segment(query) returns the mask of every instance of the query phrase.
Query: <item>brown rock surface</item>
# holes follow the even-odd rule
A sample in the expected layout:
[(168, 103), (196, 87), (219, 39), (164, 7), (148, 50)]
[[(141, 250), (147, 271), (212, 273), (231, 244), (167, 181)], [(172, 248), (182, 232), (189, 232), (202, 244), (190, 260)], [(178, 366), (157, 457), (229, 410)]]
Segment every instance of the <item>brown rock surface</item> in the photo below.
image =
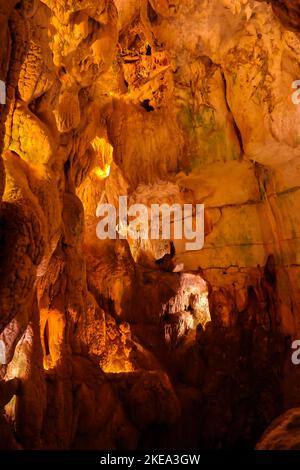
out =
[[(252, 448), (270, 423), (287, 409), (300, 406), (299, 377), (291, 363), (291, 343), (300, 333), (300, 289), (299, 108), (292, 102), (292, 83), (300, 78), (299, 6), (297, 1), (213, 0), (36, 0), (0, 1), (0, 78), (6, 85), (6, 104), (0, 104), (0, 431), (3, 449), (38, 449), (235, 448)], [(203, 250), (187, 251), (184, 240), (101, 240), (96, 236), (98, 202), (119, 205), (119, 196), (128, 196), (130, 204), (205, 204), (205, 244)], [(297, 448), (295, 409), (275, 423), (258, 448)]]
[(295, 408), (288, 411), (283, 415), (277, 418), (270, 426), (265, 432), (261, 439), (258, 443), (256, 447), (257, 450), (299, 450), (300, 446), (299, 419), (299, 408)]

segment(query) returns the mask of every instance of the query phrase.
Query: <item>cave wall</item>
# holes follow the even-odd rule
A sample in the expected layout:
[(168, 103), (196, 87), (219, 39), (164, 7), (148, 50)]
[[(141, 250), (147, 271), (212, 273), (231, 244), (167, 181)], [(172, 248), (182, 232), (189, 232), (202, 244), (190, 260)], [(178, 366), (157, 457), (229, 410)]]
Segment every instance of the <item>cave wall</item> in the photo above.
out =
[[(1, 198), (0, 341), (3, 359), (0, 368), (0, 425), (3, 448), (65, 449), (70, 448), (131, 448), (151, 446), (224, 448), (253, 446), (269, 423), (287, 408), (299, 405), (297, 371), (290, 361), (290, 346), (299, 333), (299, 156), (299, 111), (292, 101), (292, 84), (299, 76), (299, 37), (297, 31), (297, 9), (292, 3), (227, 0), (82, 0), (25, 0), (0, 3), (1, 40), (0, 79), (6, 82), (7, 104), (1, 107), (1, 137), (0, 194)], [(205, 246), (201, 251), (187, 252), (184, 241), (174, 240), (175, 258), (163, 266), (156, 262), (171, 253), (170, 243), (136, 244), (134, 240), (100, 241), (96, 234), (96, 207), (100, 200), (117, 205), (120, 194), (137, 203), (205, 203)]]

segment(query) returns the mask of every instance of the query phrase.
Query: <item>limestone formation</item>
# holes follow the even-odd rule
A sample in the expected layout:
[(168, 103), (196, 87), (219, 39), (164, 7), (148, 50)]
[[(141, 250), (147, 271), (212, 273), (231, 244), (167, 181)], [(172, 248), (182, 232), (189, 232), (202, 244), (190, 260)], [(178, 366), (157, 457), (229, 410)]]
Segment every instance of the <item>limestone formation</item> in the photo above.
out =
[(288, 411), (283, 415), (277, 418), (270, 426), (266, 431), (259, 442), (256, 446), (257, 450), (299, 450), (300, 445), (299, 442), (299, 409), (295, 408)]
[[(300, 79), (300, 13), (298, 1), (219, 0), (0, 0), (0, 80), (5, 83), (6, 101), (0, 105), (0, 448), (6, 449), (211, 449), (254, 448), (259, 439), (258, 449), (298, 448), (297, 421), (300, 373), (291, 361), (291, 345), (300, 335), (300, 163), (300, 116), (295, 82)], [(116, 219), (117, 240), (101, 240), (97, 235), (97, 204), (113, 204), (118, 212), (120, 196), (127, 196), (129, 205), (144, 204), (150, 219), (151, 204), (205, 204), (204, 249), (193, 251), (186, 249), (187, 235), (160, 240), (136, 238)], [(290, 408), (288, 412), (268, 428), (271, 423)], [(195, 223), (196, 212), (189, 217)]]

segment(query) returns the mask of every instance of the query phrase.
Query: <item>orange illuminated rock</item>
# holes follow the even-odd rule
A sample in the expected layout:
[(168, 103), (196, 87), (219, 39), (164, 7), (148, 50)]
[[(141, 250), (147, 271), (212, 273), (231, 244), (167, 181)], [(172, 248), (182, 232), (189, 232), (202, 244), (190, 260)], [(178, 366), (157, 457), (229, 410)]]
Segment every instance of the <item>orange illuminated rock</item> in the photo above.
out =
[[(7, 102), (0, 104), (0, 419), (1, 449), (100, 449), (173, 448), (252, 448), (269, 424), (287, 408), (299, 407), (299, 376), (290, 364), (290, 340), (300, 335), (300, 164), (300, 115), (295, 96), (300, 67), (299, 9), (296, 1), (213, 0), (26, 0), (0, 2), (0, 78)], [(127, 196), (130, 204), (144, 204), (149, 212), (152, 204), (205, 204), (204, 248), (193, 251), (186, 248), (186, 239), (137, 240), (116, 220), (116, 232), (128, 235), (127, 239), (100, 240), (96, 233), (98, 203), (111, 204), (118, 210), (119, 196)], [(297, 446), (296, 437), (289, 432), (298, 414), (294, 410), (269, 430), (259, 445), (263, 448)]]

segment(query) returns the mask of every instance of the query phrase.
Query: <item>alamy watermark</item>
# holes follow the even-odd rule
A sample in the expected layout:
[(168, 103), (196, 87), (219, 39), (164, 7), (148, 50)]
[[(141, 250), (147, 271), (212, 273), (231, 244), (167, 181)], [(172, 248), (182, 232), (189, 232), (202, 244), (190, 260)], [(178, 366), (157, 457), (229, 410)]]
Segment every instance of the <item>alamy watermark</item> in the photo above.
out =
[(300, 365), (300, 340), (295, 340), (292, 344), (292, 349), (295, 350), (293, 354), (292, 355), (292, 361), (293, 365)]
[(299, 105), (300, 103), (300, 80), (297, 80), (292, 83), (292, 88), (296, 90), (292, 95), (292, 101), (294, 105)]
[(6, 103), (6, 85), (4, 81), (0, 80), (0, 103), (1, 105), (5, 105)]
[(6, 349), (5, 344), (1, 339), (0, 342), (0, 365), (5, 365), (6, 363)]
[(153, 204), (149, 207), (143, 204), (135, 204), (128, 207), (128, 196), (120, 196), (118, 212), (115, 206), (111, 204), (105, 204), (99, 203), (96, 212), (97, 217), (101, 218), (96, 229), (97, 237), (102, 240), (109, 239), (114, 240), (118, 239), (147, 240), (169, 240), (173, 237), (174, 240), (188, 240), (185, 244), (186, 251), (192, 251), (201, 250), (204, 245), (204, 204), (184, 204), (183, 206), (179, 204), (167, 205), (169, 204)]

